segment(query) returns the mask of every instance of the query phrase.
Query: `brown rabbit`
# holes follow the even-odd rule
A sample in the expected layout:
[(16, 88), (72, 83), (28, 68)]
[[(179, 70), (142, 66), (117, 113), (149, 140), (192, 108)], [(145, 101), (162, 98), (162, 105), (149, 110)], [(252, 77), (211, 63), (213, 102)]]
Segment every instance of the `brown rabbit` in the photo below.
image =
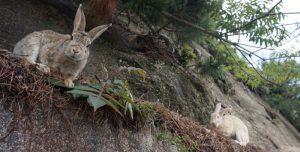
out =
[(108, 24), (99, 26), (94, 28), (88, 32), (85, 32), (86, 21), (85, 20), (85, 16), (80, 5), (76, 13), (74, 21), (74, 27), (72, 35), (56, 33), (56, 32), (49, 30), (40, 31), (31, 33), (18, 42), (15, 46), (13, 53), (19, 57), (23, 57), (33, 64), (36, 64), (40, 70), (46, 73), (50, 73), (50, 68), (59, 71), (63, 76), (65, 85), (69, 87), (74, 87), (73, 81), (83, 69), (86, 65), (89, 54), (88, 46), (105, 31), (113, 24)]

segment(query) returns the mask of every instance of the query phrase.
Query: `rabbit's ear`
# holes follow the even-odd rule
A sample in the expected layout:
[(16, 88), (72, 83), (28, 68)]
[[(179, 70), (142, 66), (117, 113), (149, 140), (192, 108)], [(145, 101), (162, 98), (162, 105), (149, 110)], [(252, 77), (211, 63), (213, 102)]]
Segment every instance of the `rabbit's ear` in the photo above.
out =
[(91, 42), (95, 40), (97, 38), (111, 26), (113, 24), (109, 23), (111, 24), (107, 24), (99, 26), (98, 26), (89, 31), (88, 33), (91, 39)]
[(219, 113), (221, 109), (221, 103), (218, 103), (216, 106), (214, 113), (215, 111), (215, 113)]
[(220, 112), (220, 115), (223, 116), (227, 114), (227, 113), (231, 113), (232, 109), (233, 108), (224, 108), (226, 109), (222, 109)]
[(80, 4), (77, 10), (74, 21), (74, 26), (73, 33), (77, 31), (85, 31), (85, 30), (86, 23), (85, 16), (82, 9), (82, 4)]

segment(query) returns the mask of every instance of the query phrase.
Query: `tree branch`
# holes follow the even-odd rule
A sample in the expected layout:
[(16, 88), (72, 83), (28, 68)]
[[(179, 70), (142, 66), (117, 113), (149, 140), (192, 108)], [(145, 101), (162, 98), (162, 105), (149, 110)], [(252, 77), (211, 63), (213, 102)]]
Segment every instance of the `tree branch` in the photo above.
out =
[(279, 59), (292, 58), (299, 58), (300, 56), (300, 55), (296, 55), (298, 56), (286, 56), (280, 57), (276, 57), (265, 59), (266, 60), (274, 60)]
[[(250, 58), (252, 54), (253, 55), (259, 58), (264, 61), (266, 60), (258, 55), (246, 49), (237, 43), (232, 42), (222, 37), (223, 33), (222, 33), (215, 31), (209, 31), (206, 29), (196, 24), (190, 22), (184, 19), (182, 19), (171, 14), (167, 12), (163, 11), (161, 11), (157, 9), (158, 12), (167, 17), (181, 23), (199, 30), (200, 31), (206, 34), (214, 37), (218, 39), (223, 43), (225, 42), (235, 47), (241, 54), (255, 71), (261, 78), (272, 84), (278, 85), (282, 85), (272, 81), (265, 77), (257, 70), (253, 64), (245, 55), (246, 53)], [(244, 27), (250, 24), (271, 14), (271, 12), (283, 1), (281, 0), (278, 2), (264, 15), (255, 19), (244, 25), (241, 27)], [(155, 8), (154, 6), (153, 8)]]
[(259, 76), (266, 81), (272, 84), (279, 85), (283, 85), (281, 84), (280, 84), (276, 82), (270, 80), (261, 74), (255, 67), (251, 61), (249, 61), (249, 59), (242, 53), (241, 52), (242, 55), (247, 61)]
[(223, 34), (216, 31), (209, 31), (202, 27), (196, 24), (192, 23), (188, 21), (177, 17), (173, 15), (168, 13), (169, 12), (161, 11), (163, 12), (159, 11), (161, 14), (167, 17), (177, 21), (178, 22), (182, 23), (189, 26), (197, 29), (201, 31), (206, 34), (213, 36), (215, 36), (219, 37), (219, 36)]
[(259, 20), (267, 17), (270, 16), (271, 12), (283, 1), (281, 0), (279, 1), (267, 12), (263, 15), (259, 17), (255, 18), (254, 19), (239, 27), (233, 29), (226, 33), (232, 33), (242, 29), (247, 26)]

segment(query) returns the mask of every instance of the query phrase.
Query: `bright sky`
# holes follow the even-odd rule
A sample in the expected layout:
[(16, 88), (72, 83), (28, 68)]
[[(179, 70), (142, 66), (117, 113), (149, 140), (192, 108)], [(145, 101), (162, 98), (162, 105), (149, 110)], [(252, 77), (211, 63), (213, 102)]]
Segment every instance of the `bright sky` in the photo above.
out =
[[(286, 50), (290, 52), (295, 51), (299, 51), (300, 49), (300, 30), (298, 29), (295, 33), (295, 29), (297, 29), (297, 25), (293, 24), (294, 25), (286, 25), (287, 30), (292, 33), (290, 37), (291, 38), (289, 38), (283, 42), (284, 45), (278, 48), (274, 48), (276, 52)], [(283, 13), (288, 12), (296, 12), (300, 13), (300, 0), (283, 0), (282, 11)], [(299, 23), (300, 26), (300, 14), (290, 14), (285, 16), (285, 18), (282, 23), (285, 24)], [(268, 58), (273, 51), (274, 53), (274, 50), (262, 50), (255, 53), (258, 55), (263, 57)], [(246, 37), (240, 37), (240, 43), (248, 44), (251, 45), (256, 45), (246, 40), (248, 39), (244, 38)], [(253, 63), (257, 64), (261, 64), (261, 60), (257, 58), (253, 57)], [(258, 50), (258, 49), (250, 47), (244, 47), (252, 51), (254, 51)], [(231, 40), (235, 42), (239, 39), (236, 37), (232, 37)], [(274, 0), (274, 3), (278, 2), (280, 0)], [(300, 58), (297, 58), (297, 61), (300, 62)]]

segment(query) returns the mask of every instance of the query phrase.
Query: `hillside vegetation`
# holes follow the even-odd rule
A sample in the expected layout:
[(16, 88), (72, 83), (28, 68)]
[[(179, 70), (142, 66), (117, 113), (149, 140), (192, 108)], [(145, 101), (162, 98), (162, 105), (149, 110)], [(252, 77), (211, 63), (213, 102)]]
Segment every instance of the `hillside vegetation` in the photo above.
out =
[[(288, 51), (281, 53), (275, 53), (269, 58), (261, 57), (247, 49), (241, 44), (230, 41), (229, 36), (243, 34), (251, 41), (263, 48), (280, 46), (289, 36), (284, 26), (279, 26), (284, 15), (281, 11), (281, 1), (275, 3), (270, 0), (259, 1), (253, 0), (241, 3), (231, 0), (186, 0), (159, 0), (155, 1), (141, 0), (75, 0), (69, 1), (65, 0), (55, 1), (51, 0), (35, 1), (8, 0), (0, 2), (0, 14), (4, 14), (0, 22), (0, 61), (0, 92), (1, 100), (0, 113), (2, 126), (0, 130), (0, 149), (10, 151), (187, 151), (297, 151), (300, 146), (298, 129), (300, 124), (299, 107), (299, 87), (300, 67), (295, 58), (299, 56), (299, 52), (292, 53)], [(91, 52), (88, 64), (76, 82), (77, 88), (71, 90), (51, 80), (48, 75), (40, 74), (34, 67), (16, 59), (2, 49), (12, 50), (15, 43), (30, 32), (47, 29), (63, 33), (71, 33), (75, 9), (82, 2), (87, 16), (88, 27), (93, 27), (100, 24), (112, 22), (114, 26), (107, 31), (101, 39), (96, 41), (90, 48)], [(247, 147), (242, 147), (222, 135), (209, 125), (210, 114), (219, 101), (234, 108), (233, 114), (239, 117), (249, 129), (250, 143)], [(260, 58), (263, 66), (257, 67), (249, 60), (253, 57)]]

